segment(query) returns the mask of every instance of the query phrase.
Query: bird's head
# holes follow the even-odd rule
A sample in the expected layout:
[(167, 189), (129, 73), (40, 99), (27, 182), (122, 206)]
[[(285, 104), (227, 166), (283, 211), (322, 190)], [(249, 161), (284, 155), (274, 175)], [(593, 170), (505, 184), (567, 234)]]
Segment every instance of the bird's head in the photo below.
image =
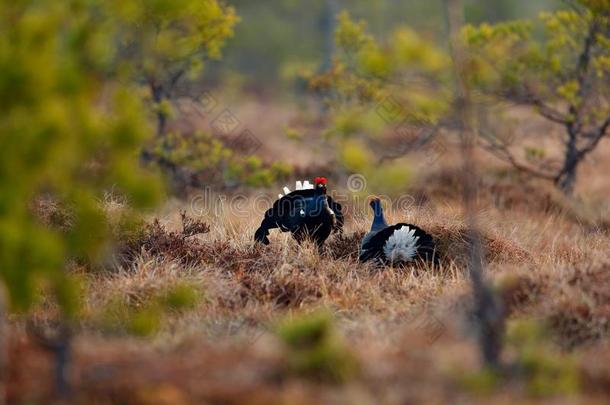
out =
[(381, 201), (379, 197), (374, 196), (370, 198), (369, 203), (369, 204), (373, 210), (378, 209), (380, 206), (381, 208)]
[(323, 194), (326, 194), (327, 190), (327, 179), (324, 177), (316, 177), (314, 180), (315, 188), (316, 190), (320, 190)]

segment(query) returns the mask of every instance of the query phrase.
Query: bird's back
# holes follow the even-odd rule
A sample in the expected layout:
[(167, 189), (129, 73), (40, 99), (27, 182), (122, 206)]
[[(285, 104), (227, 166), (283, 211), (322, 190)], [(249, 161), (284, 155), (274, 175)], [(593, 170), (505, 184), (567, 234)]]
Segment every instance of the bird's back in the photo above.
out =
[(317, 221), (323, 221), (328, 214), (327, 209), (327, 204), (325, 204), (326, 196), (314, 190), (302, 190), (294, 191), (277, 200), (267, 214), (273, 217), (274, 220), (282, 230), (294, 232), (300, 227), (307, 223), (314, 223)]
[(270, 229), (277, 228), (284, 232), (291, 232), (298, 241), (306, 239), (314, 239), (320, 246), (333, 230), (338, 231), (342, 228), (343, 220), (342, 207), (326, 194), (326, 178), (316, 178), (315, 189), (308, 181), (302, 182), (296, 182), (296, 190), (291, 192), (287, 187), (283, 187), (284, 194), (279, 194), (279, 198), (275, 201), (272, 207), (266, 211), (261, 226), (255, 231), (255, 240), (265, 244), (269, 244), (268, 235)]

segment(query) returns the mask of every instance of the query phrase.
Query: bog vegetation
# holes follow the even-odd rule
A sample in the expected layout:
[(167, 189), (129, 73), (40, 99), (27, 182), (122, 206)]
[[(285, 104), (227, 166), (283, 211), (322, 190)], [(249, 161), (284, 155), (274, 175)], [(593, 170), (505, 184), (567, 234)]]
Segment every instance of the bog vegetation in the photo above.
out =
[[(526, 19), (493, 23), (472, 17), (459, 31), (460, 67), (443, 27), (435, 34), (398, 22), (380, 36), (382, 10), (369, 4), (314, 1), (306, 10), (281, 0), (257, 11), (243, 1), (200, 0), (102, 1), (0, 0), (0, 163), (1, 395), (10, 402), (46, 402), (62, 397), (78, 402), (159, 403), (271, 401), (377, 402), (446, 401), (461, 398), (514, 399), (568, 396), (597, 401), (608, 395), (608, 324), (610, 228), (608, 138), (610, 131), (610, 3), (606, 0), (575, 0)], [(254, 245), (252, 238), (263, 214), (285, 183), (329, 176), (329, 191), (344, 206), (345, 226), (321, 248), (273, 233), (271, 246)], [(366, 196), (380, 194), (391, 222), (414, 222), (429, 231), (438, 246), (439, 264), (394, 268), (358, 263), (358, 247), (371, 222)], [(481, 365), (475, 337), (482, 326), (468, 278), (476, 242), (481, 243), (489, 292), (502, 311), (502, 351), (499, 367)], [(480, 175), (472, 180), (479, 191), (471, 203), (479, 214), (480, 233), (472, 233), (462, 211), (465, 182), (460, 173), (464, 130), (473, 132)], [(300, 44), (303, 61), (288, 58), (295, 41), (283, 32), (296, 15), (319, 17), (319, 30)], [(229, 62), (249, 58), (263, 83), (257, 87), (236, 75), (222, 74), (225, 51)], [(262, 69), (253, 36), (261, 34), (280, 51), (267, 61), (282, 60)], [(471, 121), (464, 120), (459, 84), (468, 88)], [(280, 96), (265, 88), (277, 75), (281, 77)], [(448, 7), (462, 7), (461, 1), (447, 1)], [(271, 9), (287, 20), (264, 14)]]

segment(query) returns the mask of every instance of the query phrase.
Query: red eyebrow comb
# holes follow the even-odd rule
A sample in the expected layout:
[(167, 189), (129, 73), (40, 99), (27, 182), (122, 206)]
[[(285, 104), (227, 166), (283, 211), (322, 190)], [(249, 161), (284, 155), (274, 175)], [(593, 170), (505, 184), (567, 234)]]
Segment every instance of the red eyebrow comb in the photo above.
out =
[(326, 185), (327, 183), (327, 179), (324, 177), (316, 177), (314, 181), (315, 184), (322, 184)]

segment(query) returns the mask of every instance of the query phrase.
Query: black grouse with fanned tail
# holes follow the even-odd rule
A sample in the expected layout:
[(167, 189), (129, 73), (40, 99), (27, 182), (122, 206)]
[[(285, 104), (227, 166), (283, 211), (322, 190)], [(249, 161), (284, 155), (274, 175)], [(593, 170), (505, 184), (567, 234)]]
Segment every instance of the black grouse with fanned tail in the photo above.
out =
[(433, 238), (423, 230), (417, 226), (405, 223), (398, 223), (394, 225), (388, 225), (384, 217), (383, 211), (380, 200), (376, 198), (372, 200), (370, 204), (374, 214), (371, 230), (363, 237), (360, 251), (359, 260), (363, 262), (373, 260), (383, 264), (399, 265), (414, 261), (425, 261), (437, 264), (438, 260), (435, 249), (435, 244)]
[(302, 182), (296, 182), (296, 190), (291, 192), (288, 188), (284, 186), (284, 195), (280, 194), (273, 207), (266, 211), (263, 221), (255, 233), (255, 241), (265, 244), (270, 244), (268, 237), (270, 229), (278, 228), (283, 232), (290, 232), (299, 243), (307, 239), (315, 241), (321, 247), (333, 230), (338, 231), (342, 229), (344, 219), (341, 205), (327, 195), (327, 178), (317, 177), (312, 186), (308, 181)]

